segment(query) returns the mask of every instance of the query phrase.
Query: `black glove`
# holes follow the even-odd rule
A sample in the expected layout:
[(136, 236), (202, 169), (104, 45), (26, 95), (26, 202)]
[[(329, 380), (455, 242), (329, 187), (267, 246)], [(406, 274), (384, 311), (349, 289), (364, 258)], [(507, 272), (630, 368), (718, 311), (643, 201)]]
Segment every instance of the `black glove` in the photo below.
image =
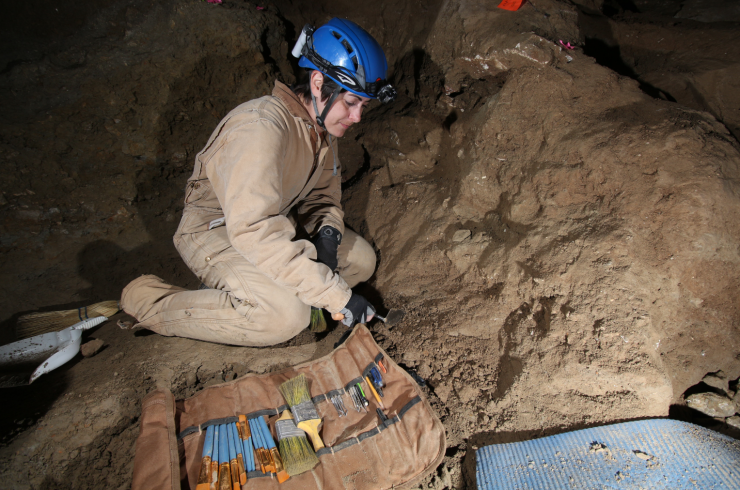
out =
[(345, 318), (341, 320), (343, 324), (349, 328), (353, 328), (358, 323), (365, 323), (373, 317), (376, 311), (372, 305), (362, 296), (353, 292), (350, 300), (340, 312)]
[(338, 267), (338, 259), (337, 252), (343, 235), (336, 229), (328, 225), (322, 227), (317, 234), (313, 237), (312, 242), (315, 246), (317, 251), (317, 261), (327, 265), (333, 271)]

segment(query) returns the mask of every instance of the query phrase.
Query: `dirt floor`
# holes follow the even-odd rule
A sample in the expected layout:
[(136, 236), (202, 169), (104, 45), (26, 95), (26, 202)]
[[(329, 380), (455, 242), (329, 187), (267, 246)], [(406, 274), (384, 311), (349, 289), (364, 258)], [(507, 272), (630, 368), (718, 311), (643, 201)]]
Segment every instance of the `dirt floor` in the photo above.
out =
[[(366, 28), (385, 47), (399, 99), (391, 106), (376, 106), (340, 141), (346, 222), (373, 244), (379, 259), (375, 277), (357, 289), (384, 311), (393, 307), (408, 312), (400, 326), (370, 325), (376, 340), (398, 363), (427, 380), (426, 394), (447, 429), (448, 448), (444, 462), (419, 488), (475, 488), (475, 448), (625, 420), (667, 416), (698, 423), (739, 438), (739, 429), (686, 407), (686, 395), (711, 391), (732, 398), (740, 375), (740, 95), (740, 15), (733, 1), (536, 0), (511, 13), (485, 1), (313, 2), (225, 0), (220, 6), (193, 0), (108, 0), (104, 2), (13, 4), (0, 26), (0, 155), (4, 171), (0, 183), (1, 343), (12, 342), (16, 317), (29, 311), (66, 309), (118, 297), (128, 280), (150, 272), (178, 285), (195, 289), (199, 284), (171, 245), (193, 159), (221, 117), (240, 102), (269, 93), (276, 78), (292, 83), (296, 66), (287, 54), (304, 23), (321, 24), (334, 16), (348, 17)], [(159, 385), (182, 397), (245, 374), (268, 372), (327, 354), (342, 333), (341, 325), (320, 336), (306, 331), (285, 345), (260, 349), (223, 346), (120, 329), (115, 322), (131, 320), (121, 313), (83, 338), (104, 340), (105, 348), (93, 358), (78, 358), (26, 387), (5, 389), (0, 418), (0, 488), (130, 488), (141, 397)]]

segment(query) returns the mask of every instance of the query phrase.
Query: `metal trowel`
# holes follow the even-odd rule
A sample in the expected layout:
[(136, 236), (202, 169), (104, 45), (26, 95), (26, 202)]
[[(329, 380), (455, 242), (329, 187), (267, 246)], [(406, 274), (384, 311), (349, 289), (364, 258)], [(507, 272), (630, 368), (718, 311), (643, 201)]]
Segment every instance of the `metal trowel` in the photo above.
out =
[(404, 318), (405, 314), (405, 310), (395, 309), (391, 309), (385, 317), (375, 313), (375, 317), (386, 323), (389, 327), (397, 325)]
[(83, 331), (99, 325), (108, 319), (105, 315), (80, 322), (58, 332), (51, 332), (21, 340), (0, 347), (0, 388), (28, 385), (40, 376), (53, 370), (71, 360), (80, 350), (81, 337)]
[[(398, 309), (392, 309), (384, 316), (380, 316), (377, 312), (373, 315), (373, 319), (377, 318), (385, 323), (390, 328), (401, 322), (405, 315), (405, 311)], [(352, 331), (351, 329), (347, 329), (340, 338), (334, 345), (334, 349), (347, 340)], [(332, 318), (337, 321), (341, 321), (343, 314), (335, 314)]]

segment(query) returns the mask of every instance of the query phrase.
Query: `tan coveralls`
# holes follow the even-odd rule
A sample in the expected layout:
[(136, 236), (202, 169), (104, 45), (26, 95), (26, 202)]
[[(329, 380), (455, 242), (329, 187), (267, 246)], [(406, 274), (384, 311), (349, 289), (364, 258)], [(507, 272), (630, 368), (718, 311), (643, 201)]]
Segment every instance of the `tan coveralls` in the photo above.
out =
[[(137, 278), (123, 290), (121, 307), (139, 321), (139, 325), (163, 335), (186, 337), (227, 344), (253, 346), (272, 345), (291, 339), (309, 324), (310, 305), (338, 313), (349, 300), (353, 286), (370, 278), (375, 268), (375, 255), (371, 246), (354, 232), (345, 229), (341, 207), (341, 177), (338, 163), (323, 131), (320, 135), (300, 99), (286, 86), (276, 81), (273, 94), (244, 103), (233, 110), (220, 122), (202, 151), (196, 156), (194, 172), (187, 185), (183, 216), (174, 238), (176, 248), (188, 266), (209, 289), (192, 291), (166, 284), (156, 276), (147, 275)], [(316, 261), (316, 248), (308, 240), (295, 240), (296, 224), (288, 214), (294, 208), (298, 224), (311, 233), (328, 224), (344, 234), (338, 253), (337, 274)]]

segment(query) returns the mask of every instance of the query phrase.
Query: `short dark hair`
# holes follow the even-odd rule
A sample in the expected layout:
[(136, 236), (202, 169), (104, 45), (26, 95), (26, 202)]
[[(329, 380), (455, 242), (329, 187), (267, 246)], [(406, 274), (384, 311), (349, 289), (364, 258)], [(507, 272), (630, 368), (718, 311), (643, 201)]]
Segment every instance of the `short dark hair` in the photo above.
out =
[[(292, 86), (291, 89), (294, 93), (300, 97), (307, 103), (311, 103), (310, 77), (312, 72), (317, 70), (307, 68), (301, 75), (299, 82)], [(347, 90), (341, 87), (332, 79), (322, 73), (323, 77), (323, 83), (321, 91), (321, 101), (324, 102), (331, 96), (335, 89), (341, 88), (339, 94), (346, 92)]]

